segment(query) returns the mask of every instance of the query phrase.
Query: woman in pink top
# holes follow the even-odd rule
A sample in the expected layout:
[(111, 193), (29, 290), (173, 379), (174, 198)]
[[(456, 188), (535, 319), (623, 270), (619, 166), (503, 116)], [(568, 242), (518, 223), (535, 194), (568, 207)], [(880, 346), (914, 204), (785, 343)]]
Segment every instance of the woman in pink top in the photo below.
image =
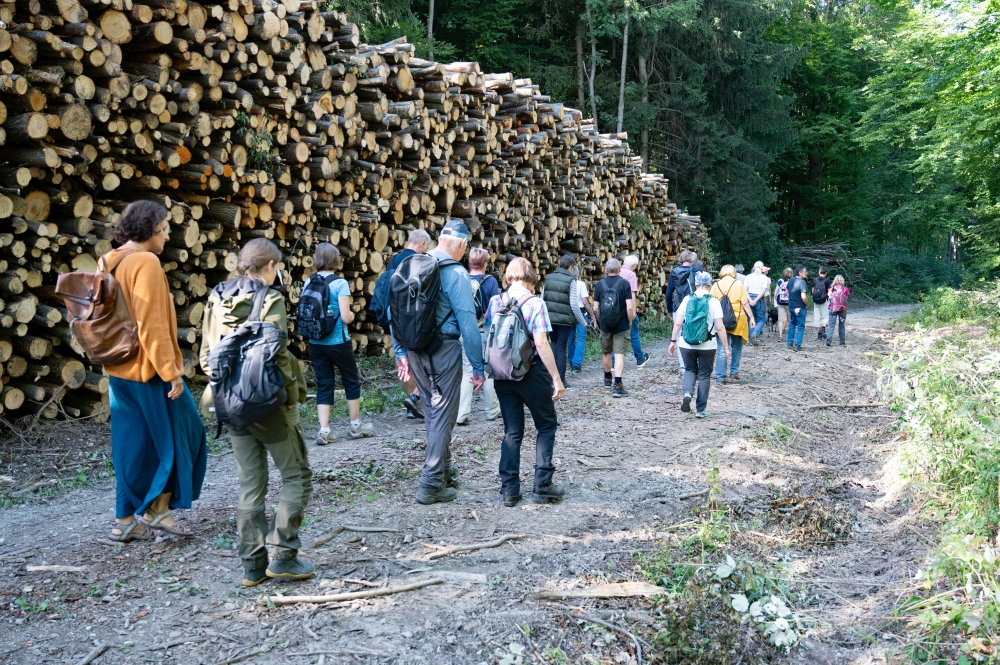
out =
[(835, 326), (839, 321), (839, 342), (841, 346), (845, 346), (845, 331), (847, 308), (847, 304), (850, 292), (842, 275), (837, 275), (834, 279), (828, 294), (829, 309), (826, 342), (826, 346), (831, 346)]

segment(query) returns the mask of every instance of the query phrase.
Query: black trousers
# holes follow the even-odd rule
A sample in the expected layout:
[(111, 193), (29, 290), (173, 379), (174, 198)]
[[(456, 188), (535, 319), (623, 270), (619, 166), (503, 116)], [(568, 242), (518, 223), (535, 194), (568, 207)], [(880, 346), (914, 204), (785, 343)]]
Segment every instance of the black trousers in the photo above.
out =
[(309, 351), (317, 381), (317, 405), (334, 405), (336, 371), (340, 370), (341, 378), (347, 400), (359, 399), (361, 391), (361, 382), (356, 360), (351, 343), (348, 342), (334, 345), (309, 344)]
[(557, 368), (561, 379), (565, 382), (567, 355), (567, 347), (576, 325), (570, 326), (553, 325), (550, 335), (550, 341)]
[(690, 349), (681, 347), (679, 350), (683, 359), (685, 369), (683, 383), (684, 394), (694, 394), (696, 379), (697, 383), (696, 409), (699, 413), (705, 411), (708, 400), (712, 373), (715, 369), (716, 349), (700, 350)]
[(551, 484), (554, 470), (552, 459), (557, 426), (555, 405), (552, 399), (553, 385), (552, 377), (541, 362), (536, 359), (528, 373), (519, 381), (495, 380), (495, 387), (504, 423), (505, 436), (502, 443), (499, 470), (502, 494), (520, 494), (520, 455), (525, 426), (524, 406), (530, 411), (537, 432), (536, 445), (536, 460), (534, 468), (534, 486), (537, 488)]

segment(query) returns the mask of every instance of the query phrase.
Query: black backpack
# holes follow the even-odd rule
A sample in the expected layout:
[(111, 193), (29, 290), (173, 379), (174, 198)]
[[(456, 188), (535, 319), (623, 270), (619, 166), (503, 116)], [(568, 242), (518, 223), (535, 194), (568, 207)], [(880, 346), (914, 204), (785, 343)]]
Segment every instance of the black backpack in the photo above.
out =
[(813, 283), (812, 295), (814, 303), (819, 304), (826, 302), (827, 298), (827, 283), (825, 278), (816, 278)]
[(727, 331), (732, 331), (738, 326), (738, 317), (733, 307), (728, 295), (736, 281), (735, 279), (734, 282), (720, 300), (723, 315), (722, 319), (724, 327)]
[(308, 280), (300, 296), (296, 314), (296, 331), (304, 338), (310, 340), (322, 340), (328, 336), (334, 331), (339, 316), (333, 315), (330, 311), (330, 284), (340, 278), (336, 275), (332, 274), (322, 278), (315, 276)]
[(695, 276), (698, 271), (694, 265), (689, 266), (681, 266), (674, 269), (674, 275), (676, 279), (676, 284), (672, 296), (673, 303), (669, 303), (671, 311), (676, 311), (679, 307), (684, 298), (695, 293), (696, 289), (695, 284)]
[(393, 337), (405, 350), (433, 354), (440, 345), (441, 339), (436, 319), (437, 304), (441, 288), (440, 270), (451, 265), (460, 265), (457, 261), (446, 259), (439, 261), (429, 254), (414, 254), (403, 260), (391, 277), (388, 297), (391, 313)]
[[(246, 321), (224, 337), (208, 356), (210, 386), (220, 435), (223, 422), (236, 430), (242, 430), (260, 421), (284, 405), (287, 398), (284, 377), (279, 368), (277, 357), (287, 337), (281, 329), (272, 323), (259, 320), (268, 288), (259, 284), (254, 296), (251, 313)], [(226, 298), (226, 287), (245, 280), (231, 280), (216, 287), (215, 292)]]
[(599, 306), (600, 324), (608, 331), (613, 331), (621, 322), (626, 315), (626, 305), (621, 299), (617, 289), (606, 281), (605, 288), (600, 301)]
[(470, 279), (477, 320), (482, 325), (488, 303), (484, 303), (484, 297), (482, 291), (482, 285), (485, 280), (492, 276), (486, 275), (470, 275)]
[(377, 323), (384, 331), (388, 331), (390, 322), (389, 317), (389, 296), (390, 282), (394, 271), (387, 270), (380, 275), (376, 282), (369, 308), (372, 313), (376, 316)]

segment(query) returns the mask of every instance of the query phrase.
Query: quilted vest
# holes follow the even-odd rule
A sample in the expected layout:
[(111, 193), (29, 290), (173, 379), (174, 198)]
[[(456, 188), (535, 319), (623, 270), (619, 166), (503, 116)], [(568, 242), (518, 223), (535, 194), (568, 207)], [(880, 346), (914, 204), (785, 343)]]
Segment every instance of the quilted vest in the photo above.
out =
[(548, 275), (545, 280), (543, 298), (547, 307), (550, 321), (553, 326), (575, 326), (576, 322), (570, 301), (570, 290), (573, 280), (572, 274), (560, 267)]

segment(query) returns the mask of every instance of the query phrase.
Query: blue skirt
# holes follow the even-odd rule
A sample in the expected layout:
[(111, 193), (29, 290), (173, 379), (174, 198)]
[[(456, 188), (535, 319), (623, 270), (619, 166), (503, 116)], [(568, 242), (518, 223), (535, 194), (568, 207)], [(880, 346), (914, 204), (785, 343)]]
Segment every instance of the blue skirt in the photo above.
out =
[(146, 383), (110, 377), (110, 398), (112, 441), (112, 456), (116, 477), (116, 518), (125, 518), (135, 514), (142, 515), (154, 499), (165, 492), (171, 492), (169, 507), (173, 509), (188, 509), (199, 496), (206, 471), (207, 451), (205, 428), (191, 394), (186, 386), (182, 395), (176, 400), (168, 399), (170, 384), (157, 377)]

